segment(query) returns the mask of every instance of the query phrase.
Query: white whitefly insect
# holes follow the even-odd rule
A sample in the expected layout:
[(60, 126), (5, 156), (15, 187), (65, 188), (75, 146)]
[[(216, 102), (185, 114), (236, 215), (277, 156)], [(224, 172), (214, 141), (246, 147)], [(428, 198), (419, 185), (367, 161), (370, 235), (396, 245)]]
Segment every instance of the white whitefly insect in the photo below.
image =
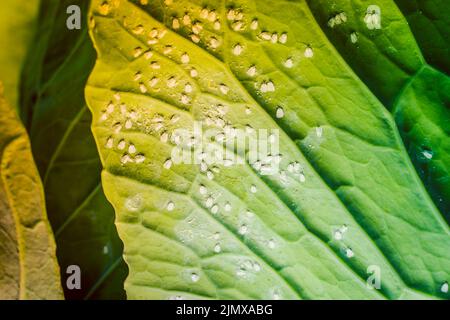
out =
[(174, 202), (170, 201), (169, 201), (167, 205), (167, 210), (169, 211), (173, 211), (175, 209), (175, 205)]
[(364, 18), (364, 22), (365, 22), (368, 29), (371, 30), (377, 29), (381, 29), (381, 10), (379, 6), (375, 5), (371, 5), (366, 9), (366, 14)]
[(287, 68), (292, 68), (293, 66), (293, 62), (292, 58), (287, 58), (284, 63), (284, 66)]
[(207, 189), (204, 185), (200, 185), (199, 190), (200, 194), (205, 195), (207, 194)]
[(285, 113), (283, 108), (281, 107), (277, 107), (276, 112), (276, 118), (280, 118), (279, 119), (284, 117)]
[(212, 207), (214, 203), (214, 199), (212, 197), (208, 197), (205, 202), (205, 206), (208, 208), (211, 208)]
[(240, 226), (238, 232), (239, 234), (244, 235), (248, 232), (248, 228), (247, 225), (244, 224)]
[(172, 21), (172, 28), (176, 30), (180, 28), (180, 23), (178, 18), (173, 18)]
[(137, 153), (135, 152), (137, 151), (135, 146), (132, 144), (130, 144), (128, 149), (128, 153), (131, 154)]
[(171, 159), (167, 159), (164, 163), (163, 167), (166, 169), (170, 169), (173, 163)]
[(255, 76), (257, 71), (256, 68), (255, 64), (254, 66), (253, 64), (252, 67), (251, 65), (247, 71), (247, 75), (249, 75), (251, 77)]
[(112, 137), (111, 137), (109, 138), (108, 138), (106, 143), (105, 146), (106, 148), (111, 149), (113, 146), (114, 141)]
[(258, 27), (258, 21), (257, 19), (253, 19), (250, 25), (250, 29), (252, 30), (256, 30)]
[(232, 52), (233, 52), (234, 55), (238, 56), (242, 53), (243, 49), (243, 48), (240, 44), (236, 44), (233, 48)]
[(186, 64), (190, 62), (190, 58), (188, 54), (187, 53), (183, 53), (181, 56), (181, 62), (184, 64)]
[(194, 282), (198, 282), (200, 280), (200, 276), (198, 274), (194, 273), (192, 273), (191, 276), (191, 281)]
[(223, 94), (227, 94), (229, 90), (228, 86), (227, 86), (224, 84), (220, 84), (219, 88), (220, 90)]
[(307, 47), (304, 52), (304, 56), (307, 58), (312, 58), (314, 54), (313, 49), (311, 47)]
[(125, 140), (120, 140), (117, 147), (118, 147), (119, 150), (121, 150), (125, 149), (126, 144)]

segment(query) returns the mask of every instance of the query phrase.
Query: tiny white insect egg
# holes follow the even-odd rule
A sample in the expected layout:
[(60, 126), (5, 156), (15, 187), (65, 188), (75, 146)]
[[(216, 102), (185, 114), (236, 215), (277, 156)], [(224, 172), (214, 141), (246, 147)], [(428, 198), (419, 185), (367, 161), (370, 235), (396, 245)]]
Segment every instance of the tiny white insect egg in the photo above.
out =
[(441, 286), (440, 291), (443, 293), (448, 293), (449, 289), (449, 286), (448, 282), (444, 282)]
[(211, 207), (211, 211), (213, 214), (217, 214), (219, 210), (219, 206), (216, 204)]
[(250, 189), (251, 193), (256, 193), (257, 191), (257, 187), (255, 185), (251, 185)]
[(221, 251), (221, 246), (218, 242), (214, 247), (214, 252), (216, 253), (220, 253)]
[(279, 38), (279, 42), (283, 44), (285, 44), (286, 43), (288, 38), (287, 33), (282, 33), (280, 37)]
[(226, 212), (230, 212), (232, 209), (232, 207), (230, 203), (228, 202), (227, 202), (224, 207), (224, 208)]

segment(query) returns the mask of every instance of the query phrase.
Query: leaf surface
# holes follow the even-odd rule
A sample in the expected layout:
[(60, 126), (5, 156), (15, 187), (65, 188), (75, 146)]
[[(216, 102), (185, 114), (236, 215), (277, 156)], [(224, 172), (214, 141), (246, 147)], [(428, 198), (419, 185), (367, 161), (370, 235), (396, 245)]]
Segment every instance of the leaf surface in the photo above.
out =
[(0, 85), (0, 146), (0, 299), (14, 300), (19, 299), (63, 299), (60, 283), (59, 269), (55, 254), (55, 244), (51, 228), (47, 219), (42, 185), (32, 157), (30, 145), (26, 131), (17, 117), (15, 110), (10, 107), (3, 96), (3, 89)]
[[(83, 28), (79, 30), (67, 30), (66, 25), (66, 9), (74, 1), (44, 0), (41, 5), (38, 27), (38, 35), (31, 49), (24, 74), (22, 116), (30, 132), (32, 148), (45, 190), (49, 218), (55, 233), (58, 257), (64, 275), (63, 280), (66, 298), (71, 299), (125, 299), (123, 283), (127, 270), (122, 257), (122, 243), (118, 237), (114, 222), (114, 210), (104, 196), (100, 180), (101, 164), (90, 128), (91, 115), (84, 102), (84, 87), (96, 56), (87, 32), (86, 13), (89, 1), (78, 1), (77, 4), (81, 7)], [(64, 272), (71, 265), (79, 265), (82, 276), (81, 290), (69, 290), (65, 285), (65, 280), (69, 275)]]
[[(377, 1), (375, 7), (370, 1), (356, 0), (335, 0), (331, 1), (319, 0), (309, 0), (308, 4), (328, 37), (353, 69), (393, 114), (411, 159), (434, 201), (448, 221), (450, 221), (450, 180), (447, 173), (450, 171), (449, 150), (445, 142), (449, 140), (450, 116), (448, 109), (449, 104), (446, 84), (450, 81), (448, 76), (449, 50), (448, 17), (444, 12), (450, 11), (450, 1), (401, 1), (385, 0)], [(378, 13), (380, 23), (378, 28), (370, 28), (371, 24), (366, 22), (371, 15), (371, 7)], [(442, 72), (430, 66), (442, 67)], [(411, 105), (404, 107), (407, 100)]]
[[(450, 240), (448, 227), (426, 192), (405, 151), (391, 115), (338, 54), (317, 23), (305, 1), (240, 1), (205, 4), (195, 1), (92, 1), (90, 30), (99, 57), (86, 89), (86, 97), (93, 116), (93, 130), (104, 168), (103, 181), (105, 192), (116, 211), (118, 231), (125, 245), (125, 258), (131, 270), (125, 284), (128, 297), (134, 299), (162, 298), (355, 299), (447, 297), (441, 289), (449, 278), (450, 262)], [(237, 153), (246, 161), (240, 165), (171, 163), (176, 144), (199, 147), (218, 144), (220, 135), (235, 129), (250, 133), (260, 129), (279, 133), (279, 149), (276, 154), (260, 153), (258, 161), (247, 160), (247, 147)], [(190, 143), (179, 142), (177, 129), (192, 129), (197, 121), (218, 131), (211, 141), (189, 139)], [(366, 286), (367, 272), (374, 266), (383, 271), (381, 290), (371, 290)], [(275, 174), (265, 175), (262, 169), (275, 163), (280, 165)]]

